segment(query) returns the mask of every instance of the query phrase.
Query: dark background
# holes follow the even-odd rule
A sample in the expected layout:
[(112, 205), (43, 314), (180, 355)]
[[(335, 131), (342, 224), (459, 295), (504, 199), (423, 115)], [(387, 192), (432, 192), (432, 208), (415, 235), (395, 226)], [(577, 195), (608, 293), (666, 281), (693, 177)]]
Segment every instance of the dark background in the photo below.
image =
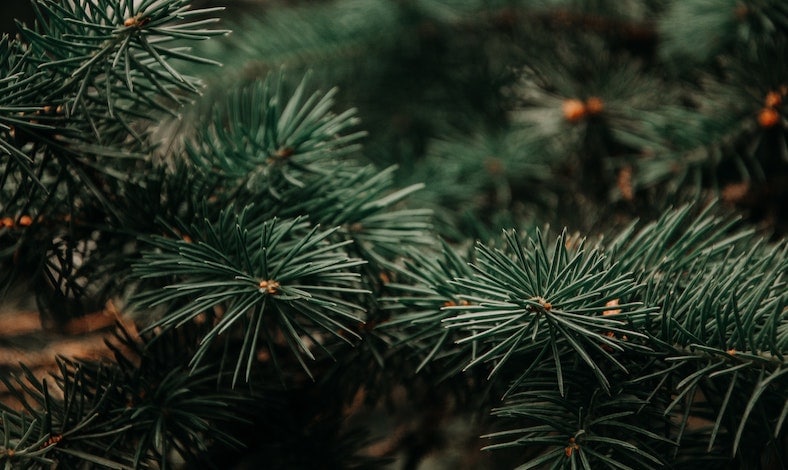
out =
[(33, 13), (29, 0), (6, 0), (0, 8), (0, 34), (5, 33), (16, 33), (17, 29), (15, 25), (14, 19), (30, 24), (33, 18)]

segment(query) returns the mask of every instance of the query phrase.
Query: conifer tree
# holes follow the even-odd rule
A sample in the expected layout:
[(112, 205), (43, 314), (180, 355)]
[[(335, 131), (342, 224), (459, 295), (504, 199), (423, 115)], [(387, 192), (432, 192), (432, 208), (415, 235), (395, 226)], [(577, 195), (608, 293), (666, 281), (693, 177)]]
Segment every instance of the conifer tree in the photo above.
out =
[[(617, 0), (329, 0), (304, 4), (193, 6), (186, 0), (31, 0), (34, 17), (0, 40), (0, 300), (32, 297), (45, 332), (67, 331), (74, 321), (104, 307), (121, 312), (98, 357), (59, 355), (45, 378), (25, 362), (0, 368), (0, 463), (6, 468), (569, 468), (675, 468), (774, 469), (787, 467), (788, 365), (786, 194), (788, 175), (788, 7), (782, 0)], [(0, 330), (0, 347), (15, 340)]]

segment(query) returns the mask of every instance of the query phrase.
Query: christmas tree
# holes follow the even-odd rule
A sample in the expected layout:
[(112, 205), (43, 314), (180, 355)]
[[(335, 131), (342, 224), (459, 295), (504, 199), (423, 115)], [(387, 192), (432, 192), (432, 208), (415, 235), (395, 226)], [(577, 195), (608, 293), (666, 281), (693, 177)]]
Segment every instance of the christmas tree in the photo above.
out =
[(30, 19), (8, 9), (19, 21), (0, 41), (0, 460), (5, 468), (635, 468), (787, 469), (788, 353), (786, 201), (788, 182), (788, 4), (781, 0), (347, 0), (227, 5), (181, 0), (32, 0)]

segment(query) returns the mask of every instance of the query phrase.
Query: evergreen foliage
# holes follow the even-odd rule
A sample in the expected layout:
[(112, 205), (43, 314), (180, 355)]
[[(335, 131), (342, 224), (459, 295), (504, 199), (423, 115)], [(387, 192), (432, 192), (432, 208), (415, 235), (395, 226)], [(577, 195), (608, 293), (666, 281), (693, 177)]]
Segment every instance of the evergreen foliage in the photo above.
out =
[[(55, 330), (111, 301), (121, 306), (128, 321), (107, 338), (105, 359), (57, 357), (55, 371), (43, 379), (26, 364), (0, 374), (7, 400), (0, 401), (0, 463), (6, 468), (145, 468), (190, 467), (343, 468), (420, 467), (428, 454), (454, 438), (464, 455), (485, 449), (470, 468), (694, 468), (700, 461), (714, 468), (783, 468), (787, 467), (788, 365), (786, 205), (788, 105), (788, 8), (779, 0), (724, 1), (342, 0), (261, 8), (242, 20), (226, 18), (233, 35), (214, 26), (223, 8), (192, 9), (186, 0), (33, 0), (36, 21), (0, 38), (0, 291), (33, 295), (45, 328)], [(454, 418), (463, 421), (472, 439), (451, 437), (441, 425)]]

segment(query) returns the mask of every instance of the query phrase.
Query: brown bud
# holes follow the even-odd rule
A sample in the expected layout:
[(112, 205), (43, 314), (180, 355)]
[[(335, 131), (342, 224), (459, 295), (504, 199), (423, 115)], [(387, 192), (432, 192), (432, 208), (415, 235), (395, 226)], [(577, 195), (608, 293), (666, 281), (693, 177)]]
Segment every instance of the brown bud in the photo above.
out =
[(632, 181), (633, 170), (631, 166), (627, 165), (620, 170), (618, 174), (617, 181), (617, 185), (620, 192), (624, 200), (630, 201), (634, 200), (634, 190), (633, 186)]
[(279, 149), (275, 152), (274, 156), (279, 159), (285, 159), (291, 156), (295, 153), (295, 149), (291, 147), (283, 147)]
[(775, 108), (781, 105), (782, 101), (782, 95), (778, 92), (772, 91), (767, 94), (765, 98), (764, 103), (766, 107)]
[(722, 200), (728, 203), (734, 203), (741, 202), (747, 195), (749, 191), (750, 187), (747, 182), (742, 182), (740, 183), (732, 183), (727, 185), (722, 189), (721, 196)]
[(601, 114), (604, 110), (604, 103), (601, 98), (597, 97), (591, 97), (587, 99), (585, 107), (589, 115), (597, 115)]
[(259, 289), (261, 293), (265, 292), (269, 294), (277, 294), (279, 291), (280, 283), (274, 280), (261, 280), (259, 284)]
[[(603, 311), (603, 316), (611, 315), (615, 315), (621, 313), (622, 310), (619, 308), (611, 308), (611, 309)], [(608, 307), (617, 307), (619, 304), (620, 300), (617, 298), (606, 302), (605, 306)]]
[(568, 99), (563, 102), (563, 114), (565, 119), (571, 123), (575, 123), (581, 120), (586, 116), (587, 112), (585, 105), (582, 101), (575, 99)]
[(762, 108), (758, 115), (758, 122), (761, 127), (765, 128), (769, 128), (773, 127), (778, 124), (780, 120), (780, 116), (778, 112), (772, 108)]

